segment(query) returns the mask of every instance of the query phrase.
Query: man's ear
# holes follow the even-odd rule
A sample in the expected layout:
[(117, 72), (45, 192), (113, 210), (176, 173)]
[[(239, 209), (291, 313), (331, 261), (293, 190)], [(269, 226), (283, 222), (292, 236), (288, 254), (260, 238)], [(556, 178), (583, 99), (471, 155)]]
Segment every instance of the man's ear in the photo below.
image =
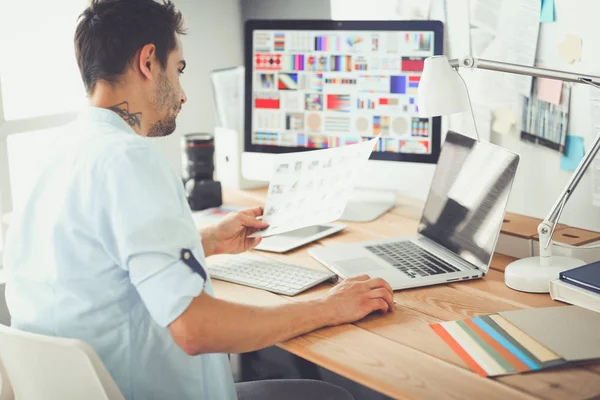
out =
[(138, 67), (142, 75), (146, 78), (150, 80), (154, 79), (153, 74), (158, 66), (157, 63), (156, 53), (156, 49), (154, 44), (148, 44), (143, 46), (139, 52)]

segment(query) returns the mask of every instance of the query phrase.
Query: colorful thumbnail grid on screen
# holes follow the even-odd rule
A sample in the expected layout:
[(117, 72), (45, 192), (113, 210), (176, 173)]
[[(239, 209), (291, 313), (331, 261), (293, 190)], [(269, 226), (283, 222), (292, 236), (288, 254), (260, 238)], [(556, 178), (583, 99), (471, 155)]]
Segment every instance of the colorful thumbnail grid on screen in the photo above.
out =
[(252, 143), (256, 145), (291, 147), (326, 148), (356, 143), (381, 135), (376, 151), (385, 152), (431, 154), (431, 119), (419, 118), (416, 97), (425, 59), (433, 55), (434, 32), (409, 31), (314, 31), (258, 30), (253, 32), (252, 109)]

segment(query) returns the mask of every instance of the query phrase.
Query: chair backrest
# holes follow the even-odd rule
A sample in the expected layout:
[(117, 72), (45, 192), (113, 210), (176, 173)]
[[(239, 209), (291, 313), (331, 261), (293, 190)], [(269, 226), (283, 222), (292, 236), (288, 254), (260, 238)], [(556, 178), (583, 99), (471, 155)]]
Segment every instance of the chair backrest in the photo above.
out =
[[(0, 358), (2, 378), (2, 392), (5, 392), (5, 388), (12, 389), (14, 397), (18, 400), (37, 400), (42, 399), (59, 400), (124, 400), (123, 396), (98, 356), (90, 345), (80, 340), (54, 337), (26, 332), (0, 325)], [(5, 393), (1, 398), (12, 398)]]

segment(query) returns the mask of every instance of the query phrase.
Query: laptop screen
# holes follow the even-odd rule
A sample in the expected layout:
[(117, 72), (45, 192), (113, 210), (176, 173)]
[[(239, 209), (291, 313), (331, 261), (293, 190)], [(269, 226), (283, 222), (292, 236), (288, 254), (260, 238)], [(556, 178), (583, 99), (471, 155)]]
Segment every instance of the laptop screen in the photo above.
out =
[(419, 233), (434, 241), (480, 269), (487, 271), (503, 221), (506, 205), (519, 160), (518, 155), (493, 144), (478, 141), (469, 137), (449, 131), (443, 145), (419, 227)]

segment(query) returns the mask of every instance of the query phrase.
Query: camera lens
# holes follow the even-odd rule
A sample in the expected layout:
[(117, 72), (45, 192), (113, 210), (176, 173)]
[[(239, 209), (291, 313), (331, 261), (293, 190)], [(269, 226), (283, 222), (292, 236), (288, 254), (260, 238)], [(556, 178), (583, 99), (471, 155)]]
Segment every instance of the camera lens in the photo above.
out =
[(193, 133), (185, 135), (182, 139), (183, 157), (182, 162), (185, 179), (204, 180), (212, 180), (214, 169), (214, 139), (212, 135), (207, 133)]

